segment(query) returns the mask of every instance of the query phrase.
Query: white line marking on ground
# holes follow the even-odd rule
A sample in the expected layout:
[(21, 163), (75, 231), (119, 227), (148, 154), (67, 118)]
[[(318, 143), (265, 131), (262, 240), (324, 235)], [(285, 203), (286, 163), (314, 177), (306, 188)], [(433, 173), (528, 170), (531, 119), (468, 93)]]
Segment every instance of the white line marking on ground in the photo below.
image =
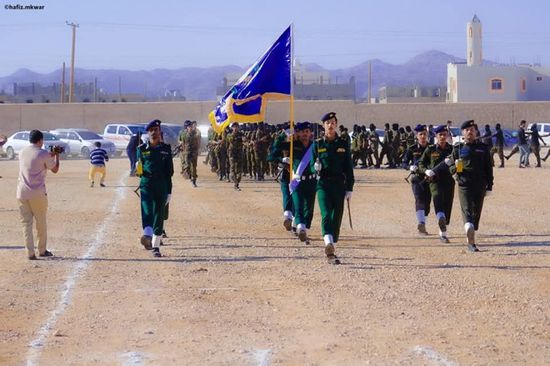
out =
[[(63, 314), (70, 302), (74, 287), (77, 279), (83, 275), (90, 262), (86, 260), (79, 260), (68, 276), (64, 284), (64, 289), (60, 296), (60, 300), (56, 308), (51, 314), (44, 325), (39, 329), (37, 337), (29, 344), (29, 349), (27, 353), (27, 366), (37, 365), (40, 354), (46, 343), (48, 336), (51, 332), (59, 317)], [(108, 226), (114, 222), (117, 214), (119, 203), (125, 198), (128, 188), (124, 187), (124, 178), (120, 179), (119, 186), (116, 191), (116, 195), (109, 214), (106, 216), (93, 241), (89, 246), (82, 259), (88, 259), (93, 257), (95, 253), (105, 240)]]
[(143, 353), (139, 352), (127, 352), (123, 354), (122, 355), (122, 365), (125, 366), (140, 366), (144, 365), (144, 357)]
[(439, 353), (432, 348), (427, 346), (417, 346), (413, 348), (413, 353), (424, 356), (428, 359), (437, 363), (443, 366), (459, 366), (458, 364), (449, 360), (444, 356)]
[(258, 349), (258, 350), (251, 351), (255, 358), (258, 363), (256, 364), (259, 366), (269, 366), (270, 364), (271, 349)]

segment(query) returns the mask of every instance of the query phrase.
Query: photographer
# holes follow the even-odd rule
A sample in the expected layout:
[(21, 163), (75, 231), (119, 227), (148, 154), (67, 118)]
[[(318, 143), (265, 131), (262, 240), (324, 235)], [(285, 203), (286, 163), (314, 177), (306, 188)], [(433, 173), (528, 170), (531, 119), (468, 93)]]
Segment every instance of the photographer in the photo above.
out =
[(23, 226), (24, 237), (28, 259), (32, 260), (36, 259), (34, 248), (33, 227), (33, 220), (36, 220), (36, 225), (38, 240), (39, 257), (49, 257), (54, 255), (47, 248), (47, 230), (46, 219), (48, 202), (45, 184), (46, 173), (50, 169), (53, 173), (57, 173), (59, 169), (59, 150), (54, 147), (52, 152), (42, 149), (44, 136), (40, 130), (31, 130), (29, 137), (30, 145), (21, 150), (19, 157), (19, 165), (20, 169), (19, 174), (16, 197), (19, 202), (20, 219)]

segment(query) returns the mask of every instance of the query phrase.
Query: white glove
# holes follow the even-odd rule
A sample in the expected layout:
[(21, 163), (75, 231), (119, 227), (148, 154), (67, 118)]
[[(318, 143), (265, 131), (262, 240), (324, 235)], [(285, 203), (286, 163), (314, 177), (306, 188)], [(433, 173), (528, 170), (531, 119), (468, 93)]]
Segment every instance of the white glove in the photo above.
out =
[(170, 201), (171, 197), (171, 194), (167, 194), (166, 202), (165, 205), (168, 205)]
[(411, 165), (409, 168), (410, 172), (414, 173), (418, 170), (418, 166), (414, 165)]
[(435, 172), (432, 170), (429, 169), (425, 171), (425, 175), (431, 178), (431, 177), (435, 176)]
[(485, 197), (489, 197), (492, 193), (492, 191), (486, 190), (485, 195)]
[(321, 165), (320, 161), (317, 160), (314, 164), (314, 167), (315, 171), (320, 172), (322, 168), (322, 163)]
[(289, 157), (285, 157), (282, 159), (282, 163), (286, 164), (290, 164), (290, 159)]
[(444, 161), (447, 166), (449, 166), (453, 165), (453, 161), (449, 158), (447, 156)]
[(343, 197), (347, 200), (350, 200), (352, 196), (352, 193), (354, 192), (350, 191), (346, 191), (345, 193), (345, 197)]

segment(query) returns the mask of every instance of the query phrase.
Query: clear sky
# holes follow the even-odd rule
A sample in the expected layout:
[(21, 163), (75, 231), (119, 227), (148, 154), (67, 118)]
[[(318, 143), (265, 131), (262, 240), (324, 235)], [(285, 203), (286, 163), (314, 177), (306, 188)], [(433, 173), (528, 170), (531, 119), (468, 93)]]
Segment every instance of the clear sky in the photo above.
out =
[[(466, 24), (476, 13), (482, 22), (484, 34), (483, 45), (484, 58), (505, 63), (509, 61), (550, 64), (550, 0), (466, 0), (458, 1), (436, 0), (330, 0), (217, 1), (211, 0), (148, 1), (112, 0), (79, 1), (75, 0), (2, 0), (0, 11), (0, 77), (24, 67), (40, 72), (49, 72), (60, 67), (63, 61), (70, 63), (71, 32), (65, 21), (78, 23), (76, 57), (76, 66), (90, 69), (104, 68), (140, 70), (194, 66), (204, 67), (230, 64), (245, 66), (255, 61), (292, 21), (295, 27), (295, 55), (301, 62), (314, 62), (331, 69), (352, 66), (369, 59), (378, 58), (391, 63), (402, 63), (421, 52), (435, 49), (465, 58), (466, 38)], [(44, 10), (7, 10), (4, 5), (30, 4), (45, 6)]]

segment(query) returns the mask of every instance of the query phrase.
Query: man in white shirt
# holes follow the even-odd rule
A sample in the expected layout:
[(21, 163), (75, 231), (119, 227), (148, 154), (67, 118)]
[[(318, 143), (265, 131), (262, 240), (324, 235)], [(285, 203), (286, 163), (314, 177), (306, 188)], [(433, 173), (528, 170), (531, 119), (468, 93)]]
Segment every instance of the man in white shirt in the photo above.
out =
[(21, 150), (19, 154), (19, 165), (20, 169), (19, 174), (16, 197), (19, 202), (20, 219), (23, 226), (24, 237), (27, 255), (30, 260), (36, 260), (34, 248), (33, 227), (33, 221), (36, 220), (36, 227), (38, 239), (38, 246), (39, 256), (44, 257), (49, 257), (54, 255), (47, 248), (47, 229), (46, 220), (48, 203), (45, 182), (47, 170), (57, 173), (59, 169), (59, 154), (42, 149), (43, 143), (43, 135), (41, 131), (37, 130), (31, 130), (29, 137), (30, 145)]

